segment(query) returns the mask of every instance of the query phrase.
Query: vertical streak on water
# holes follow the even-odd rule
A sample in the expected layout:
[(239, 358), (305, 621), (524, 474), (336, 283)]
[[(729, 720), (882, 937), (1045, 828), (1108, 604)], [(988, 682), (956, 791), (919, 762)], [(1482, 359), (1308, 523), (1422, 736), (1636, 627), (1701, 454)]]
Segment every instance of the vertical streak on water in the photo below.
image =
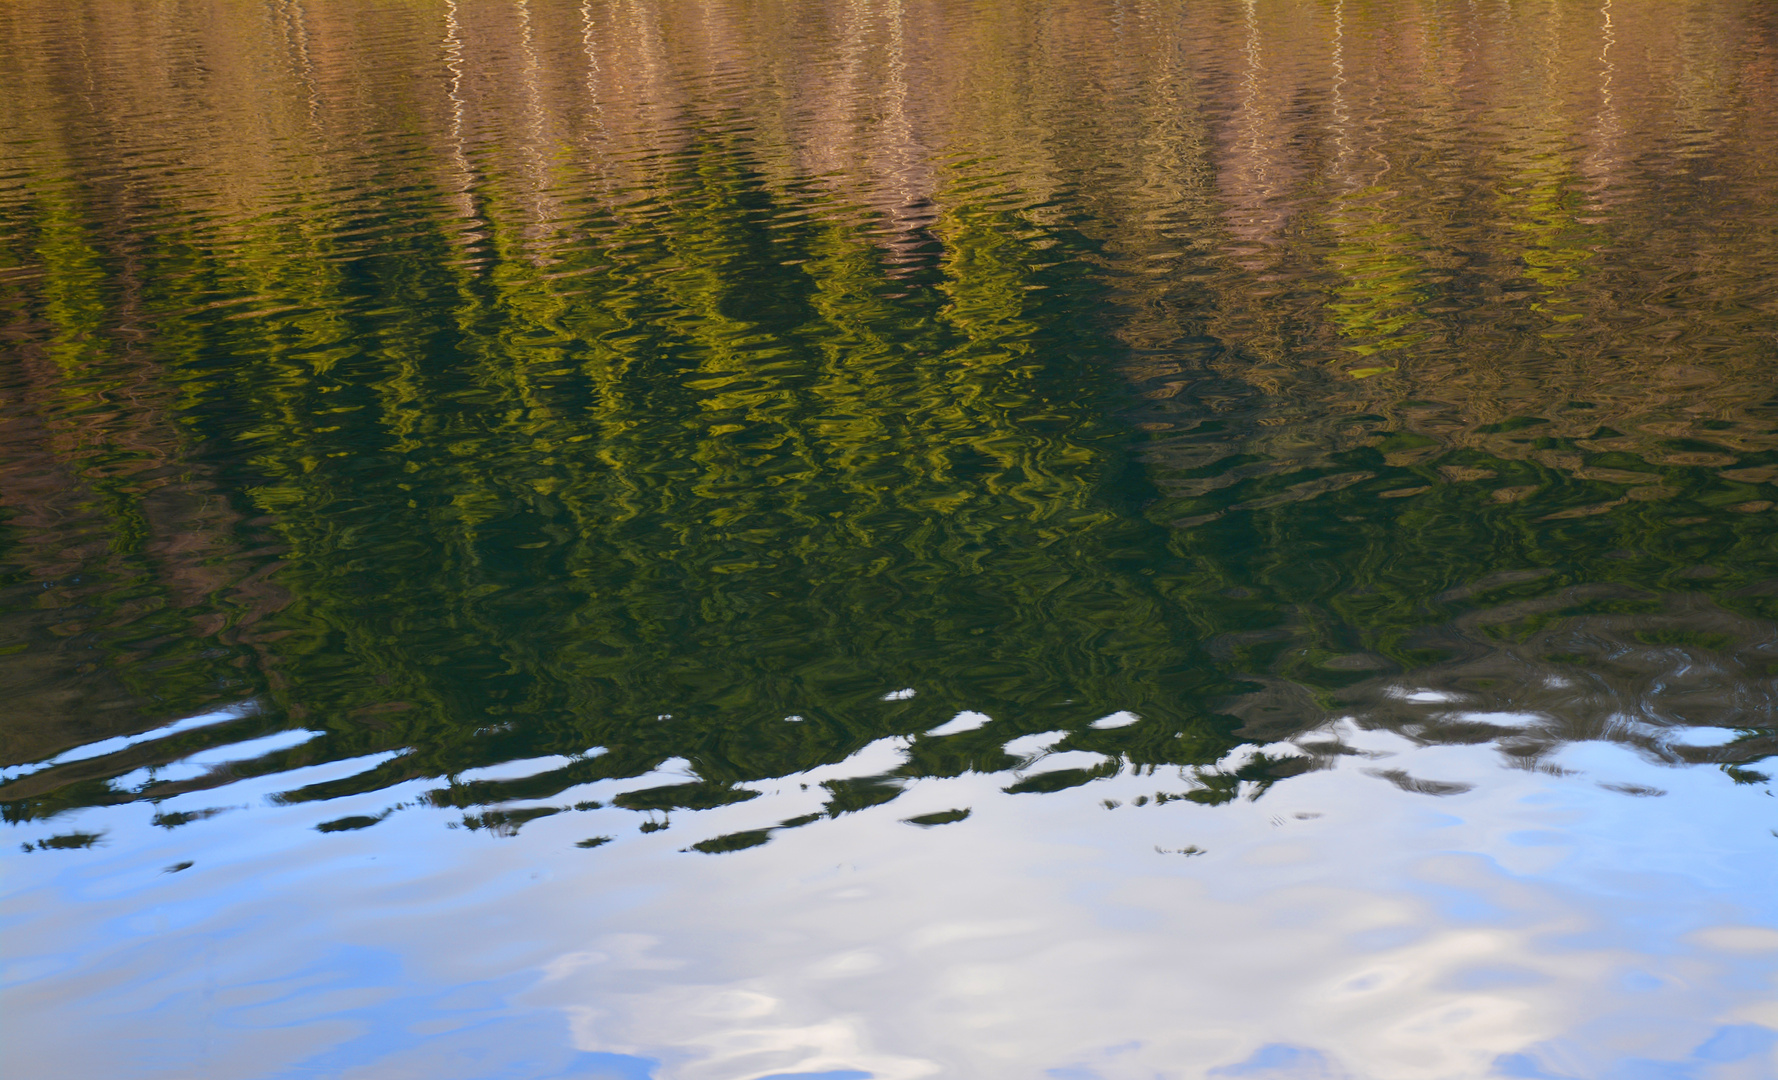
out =
[(1243, 7), (1246, 36), (1243, 53), (1246, 59), (1244, 79), (1243, 115), (1247, 123), (1248, 147), (1252, 155), (1256, 181), (1263, 181), (1263, 158), (1260, 152), (1259, 76), (1262, 69), (1259, 31), (1254, 0), (1245, 0)]
[(533, 21), (528, 0), (514, 0), (520, 28), (520, 50), (524, 57), (522, 76), (525, 98), (526, 134), (522, 150), (529, 163), (529, 199), (531, 206), (531, 221), (524, 231), (534, 248), (526, 255), (539, 263), (546, 257), (540, 245), (544, 243), (553, 217), (547, 159), (544, 148), (546, 119), (541, 82), (541, 61), (534, 42)]
[(1261, 38), (1254, 0), (1244, 0), (1242, 5), (1244, 34), (1242, 53), (1245, 63), (1241, 80), (1241, 102), (1238, 113), (1240, 134), (1230, 161), (1234, 190), (1229, 209), (1234, 235), (1242, 242), (1236, 250), (1243, 266), (1251, 272), (1260, 272), (1273, 261), (1275, 254), (1272, 249), (1277, 239), (1272, 216), (1270, 178), (1263, 141), (1264, 121), (1260, 106)]
[(1336, 177), (1350, 188), (1349, 158), (1351, 153), (1351, 142), (1349, 136), (1349, 110), (1344, 96), (1345, 74), (1344, 51), (1344, 0), (1336, 0), (1333, 10), (1331, 110), (1337, 150), (1334, 171)]
[(85, 91), (82, 95), (90, 116), (97, 116), (98, 112), (95, 96), (97, 92), (96, 77), (93, 68), (86, 25), (81, 21), (76, 32), (80, 50), (82, 73), (84, 77)]
[(870, 0), (846, 0), (840, 22), (840, 34), (834, 50), (837, 60), (828, 100), (811, 109), (817, 129), (824, 128), (835, 134), (809, 159), (815, 171), (830, 173), (841, 170), (850, 176), (860, 163), (842, 158), (842, 147), (852, 148), (854, 155), (868, 154), (871, 134), (863, 89), (866, 65), (872, 52), (870, 37), (875, 23)]
[(919, 211), (919, 205), (923, 200), (916, 179), (921, 152), (915, 141), (907, 110), (907, 67), (904, 36), (906, 13), (904, 0), (887, 0), (887, 72), (884, 95), (886, 102), (883, 137), (895, 183), (892, 212), (895, 235), (892, 245), (901, 250), (901, 259), (910, 262), (917, 257), (912, 249), (918, 245), (917, 233), (930, 219)]
[(456, 207), (456, 216), (465, 223), (458, 236), (470, 263), (474, 263), (474, 248), (484, 237), (474, 195), (476, 178), (465, 148), (464, 126), (465, 102), (462, 92), (464, 55), (456, 0), (445, 0), (445, 35), (442, 42), (448, 74), (447, 87), (450, 115), (448, 134), (451, 161), (457, 174), (452, 201)]
[(602, 71), (598, 58), (597, 37), (593, 19), (592, 0), (584, 0), (579, 9), (582, 20), (582, 41), (586, 64), (584, 83), (587, 94), (587, 106), (584, 115), (588, 128), (585, 140), (590, 149), (583, 167), (589, 179), (604, 178), (606, 174), (604, 159), (608, 153), (609, 134), (606, 130), (601, 80)]
[[(1367, 80), (1368, 92), (1363, 119), (1364, 142), (1370, 156), (1376, 158), (1377, 170), (1374, 175), (1366, 175), (1365, 187), (1375, 187), (1381, 184), (1384, 176), (1391, 168), (1386, 136), (1387, 116), (1383, 100), (1385, 92), (1385, 82), (1374, 74)], [(1380, 59), (1392, 59), (1386, 51), (1380, 56), (1373, 51), (1373, 63)], [(1382, 41), (1392, 45), (1392, 39), (1383, 37)]]
[(1612, 17), (1612, 0), (1604, 0), (1599, 10), (1601, 18), (1600, 34), (1601, 38), (1599, 92), (1599, 108), (1595, 121), (1594, 146), (1583, 164), (1594, 180), (1589, 201), (1596, 212), (1603, 209), (1610, 200), (1609, 194), (1616, 162), (1619, 130), (1613, 87), (1616, 66), (1609, 55), (1616, 40)]
[(308, 93), (307, 99), (310, 128), (316, 131), (320, 131), (322, 103), (308, 46), (307, 14), (303, 7), (302, 0), (289, 0), (294, 43), (301, 68), (301, 79)]

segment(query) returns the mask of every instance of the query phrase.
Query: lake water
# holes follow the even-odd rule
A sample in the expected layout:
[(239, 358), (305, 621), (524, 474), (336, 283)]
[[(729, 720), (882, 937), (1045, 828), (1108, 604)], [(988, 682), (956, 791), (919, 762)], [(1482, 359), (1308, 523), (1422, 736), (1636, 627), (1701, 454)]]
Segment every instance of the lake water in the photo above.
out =
[(1754, 0), (10, 0), (0, 24), (0, 781), (5, 1073), (22, 1078), (564, 1080), (1335, 1078), (1358, 1080), (1773, 1080), (1778, 1069), (1778, 5)]

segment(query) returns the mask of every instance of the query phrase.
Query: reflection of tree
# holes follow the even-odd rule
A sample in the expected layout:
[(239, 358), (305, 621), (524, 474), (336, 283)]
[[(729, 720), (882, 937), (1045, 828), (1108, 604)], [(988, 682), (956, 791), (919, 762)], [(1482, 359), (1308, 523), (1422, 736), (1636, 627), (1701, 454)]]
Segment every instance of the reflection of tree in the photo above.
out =
[[(116, 332), (144, 320), (147, 301), (136, 250), (104, 251), (82, 191), (47, 171), (23, 204), (6, 207), (7, 265), (26, 271), (7, 284), (3, 300), (12, 352), (0, 409), (11, 473), (0, 494), (8, 515), (1, 623), (11, 644), (6, 664), (13, 716), (5, 736), (8, 760), (27, 760), (116, 733), (153, 725), (155, 714), (239, 698), (248, 684), (223, 658), (241, 662), (238, 639), (222, 632), (230, 613), (250, 621), (277, 600), (263, 583), (240, 587), (239, 519), (221, 498), (205, 465), (188, 460), (168, 411), (174, 395), (149, 357)], [(178, 700), (140, 714), (138, 703), (158, 697)]]
[[(1204, 764), (1243, 738), (1317, 719), (1356, 687), (1478, 647), (1428, 631), (1474, 614), (1458, 590), (1494, 571), (1517, 575), (1501, 602), (1578, 598), (1486, 631), (1521, 648), (1555, 620), (1610, 616), (1639, 588), (1702, 594), (1741, 618), (1770, 618), (1770, 519), (1769, 303), (1752, 279), (1775, 230), (1768, 191), (1734, 235), (1697, 229), (1700, 202), (1631, 167), (1721, 83), (1745, 102), (1772, 74), (1724, 59), (1731, 14), (1702, 19), (1679, 72), (1628, 43), (1661, 38), (1647, 5), (1619, 4), (1610, 161), (1576, 145), (1598, 122), (1596, 42), (1538, 9), (1453, 13), (1427, 5), (1139, 5), (1127, 27), (1082, 4), (988, 6), (953, 19), (927, 5), (622, 4), (401, 7), (379, 47), (350, 5), (316, 4), (264, 31), (222, 17), (209, 92), (188, 89), (189, 58), (95, 7), (81, 27), (119, 82), (78, 92), (67, 53), (29, 60), (6, 123), (33, 133), (33, 190), (3, 189), (5, 309), (27, 357), (7, 413), (67, 482), (52, 522), (43, 496), (12, 502), (4, 541), (11, 605), (82, 605), (81, 618), (19, 617), (31, 664), (69, 626), (137, 708), (121, 729), (258, 694), (266, 712), (128, 760), (299, 722), (326, 734), (236, 774), (402, 749), (366, 774), (292, 795), (316, 799), (520, 757), (609, 749), (526, 781), (453, 785), (437, 798), (467, 804), (524, 798), (689, 757), (705, 785), (658, 798), (686, 806), (980, 708), (1006, 726), (915, 748), (911, 771), (1001, 768), (1006, 733), (1068, 728), (1120, 708), (1148, 722), (1071, 738), (1140, 763)], [(4, 788), (16, 814), (113, 799), (102, 763)], [(1735, 184), (1764, 174), (1715, 135), (1699, 155)], [(240, 56), (283, 56), (291, 77), (259, 92)], [(149, 165), (124, 179), (89, 160), (115, 144)], [(1677, 112), (1634, 90), (1658, 76), (1689, 94)], [(176, 130), (147, 132), (124, 106), (140, 97)], [(1121, 374), (1154, 403), (1119, 422)], [(827, 68), (798, 53), (832, 40), (840, 62)]]
[[(946, 254), (923, 284), (889, 277), (882, 254), (855, 228), (814, 218), (793, 226), (736, 147), (713, 141), (688, 153), (672, 196), (538, 270), (495, 225), (486, 273), (467, 273), (441, 230), (341, 271), (324, 254), (227, 266), (284, 314), (243, 321), (173, 315), (164, 327), (166, 373), (185, 394), (184, 423), (205, 445), (228, 445), (229, 472), (281, 537), (287, 607), (276, 616), (274, 709), (327, 732), (298, 755), (306, 761), (406, 748), (411, 751), (359, 780), (292, 797), (329, 796), (411, 775), (445, 775), (515, 756), (606, 747), (610, 753), (525, 787), (533, 794), (600, 774), (628, 775), (680, 754), (718, 783), (786, 772), (842, 756), (884, 731), (927, 727), (965, 706), (999, 710), (1018, 728), (1072, 726), (1121, 707), (1173, 724), (1149, 743), (1194, 727), (1193, 752), (1221, 746), (1198, 699), (1177, 624), (1146, 575), (1165, 563), (1165, 533), (1123, 510), (1117, 432), (1102, 419), (1104, 349), (1077, 239), (1033, 229), (1001, 211), (957, 197), (934, 228)], [(910, 682), (921, 696), (891, 709), (877, 698)], [(504, 205), (493, 192), (482, 200), (497, 223)], [(215, 358), (255, 355), (251, 368)]]

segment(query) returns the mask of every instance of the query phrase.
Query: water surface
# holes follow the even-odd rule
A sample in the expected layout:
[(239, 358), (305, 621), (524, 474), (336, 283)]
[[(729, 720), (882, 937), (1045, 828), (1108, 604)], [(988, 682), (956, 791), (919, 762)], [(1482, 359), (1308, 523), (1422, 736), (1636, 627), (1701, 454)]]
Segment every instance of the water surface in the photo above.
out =
[(1778, 12), (1763, 2), (1488, 3), (542, 2), (16, 3), (0, 12), (0, 702), (8, 1058), (30, 1075), (153, 1077), (767, 1078), (772, 1077), (1778, 1077), (1778, 510)]

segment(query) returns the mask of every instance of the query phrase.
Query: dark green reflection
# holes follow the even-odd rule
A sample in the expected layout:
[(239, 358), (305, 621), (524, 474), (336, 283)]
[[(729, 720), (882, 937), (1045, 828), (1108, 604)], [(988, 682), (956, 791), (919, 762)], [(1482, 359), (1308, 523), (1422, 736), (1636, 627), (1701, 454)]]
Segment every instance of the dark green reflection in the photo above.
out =
[[(245, 633), (183, 636), (221, 672), (243, 658), (266, 710), (208, 738), (300, 723), (326, 736), (246, 766), (253, 773), (397, 749), (407, 752), (354, 778), (291, 791), (289, 799), (327, 798), (522, 757), (608, 752), (522, 781), (456, 785), (436, 796), (460, 805), (543, 797), (596, 777), (635, 775), (679, 755), (705, 780), (657, 807), (720, 805), (735, 783), (839, 760), (881, 735), (926, 730), (967, 707), (1005, 718), (997, 740), (1132, 709), (1149, 721), (1140, 730), (1083, 737), (1147, 761), (1210, 761), (1233, 742), (1207, 703), (1235, 685), (1194, 659), (1189, 561), (1171, 530), (1139, 513), (1150, 493), (1116, 420), (1100, 289), (1089, 276), (1091, 247), (1076, 231), (1037, 228), (1011, 209), (960, 194), (930, 227), (923, 263), (894, 266), (856, 215), (788, 205), (749, 167), (745, 145), (711, 139), (680, 155), (662, 196), (586, 222), (540, 267), (495, 225), (468, 250), (443, 221), (351, 259), (264, 260), (277, 280), (224, 281), (241, 267), (166, 245), (149, 287), (251, 292), (274, 313), (242, 321), (214, 317), (174, 292), (161, 296), (155, 359), (180, 400), (180, 439), (204, 450), (246, 533), (275, 551), (279, 603)], [(121, 663), (119, 676), (174, 715), (241, 692), (151, 664)], [(48, 791), (47, 774), (13, 785), (41, 789), (7, 804), (15, 816), (131, 796), (93, 782)], [(1003, 766), (998, 741), (964, 741), (916, 759), (930, 773)], [(397, 208), (372, 206), (334, 231), (390, 231)], [(207, 778), (141, 789), (157, 798), (213, 782)], [(239, 597), (217, 597), (215, 612), (236, 623)]]

